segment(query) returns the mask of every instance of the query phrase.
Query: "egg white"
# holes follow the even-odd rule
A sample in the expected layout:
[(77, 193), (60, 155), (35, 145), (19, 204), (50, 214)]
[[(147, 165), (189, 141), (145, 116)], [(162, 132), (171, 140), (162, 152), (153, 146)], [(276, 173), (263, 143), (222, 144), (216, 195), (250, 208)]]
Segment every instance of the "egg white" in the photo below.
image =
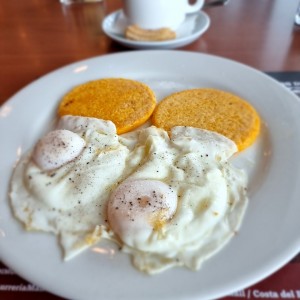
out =
[[(246, 194), (247, 177), (244, 172), (231, 165), (230, 159), (238, 149), (232, 141), (217, 133), (189, 127), (174, 127), (170, 134), (153, 126), (120, 136), (116, 135), (116, 128), (112, 122), (90, 118), (66, 116), (61, 118), (56, 129), (61, 130), (68, 130), (78, 135), (85, 142), (85, 146), (78, 156), (55, 169), (45, 170), (33, 159), (34, 150), (25, 155), (18, 164), (12, 176), (10, 196), (13, 212), (28, 230), (40, 230), (56, 234), (63, 249), (65, 259), (70, 259), (85, 249), (105, 238), (118, 243), (123, 251), (130, 254), (137, 269), (150, 274), (154, 274), (175, 266), (184, 266), (194, 270), (199, 269), (202, 263), (222, 248), (239, 229), (248, 201)], [(128, 182), (151, 183), (158, 182), (162, 184), (161, 193), (169, 197), (162, 186), (168, 186), (176, 198), (171, 200), (172, 212), (155, 227), (151, 222), (151, 210), (149, 219), (139, 216), (137, 211), (130, 211), (131, 219), (139, 219), (139, 222), (126, 223), (122, 215), (108, 213), (110, 204), (118, 188)], [(162, 205), (162, 210), (169, 207)]]
[(25, 226), (27, 230), (36, 230), (52, 232), (58, 236), (63, 249), (65, 258), (69, 259), (88, 247), (95, 243), (108, 234), (106, 216), (106, 207), (105, 202), (113, 188), (122, 180), (126, 165), (126, 159), (130, 151), (119, 142), (115, 126), (112, 122), (89, 118), (66, 116), (59, 121), (57, 129), (69, 130), (77, 134), (85, 141), (86, 145), (79, 156), (59, 167), (51, 170), (42, 170), (33, 158), (34, 151), (30, 151), (18, 164), (12, 176), (10, 198), (14, 214)]
[[(173, 266), (185, 266), (194, 270), (199, 269), (203, 261), (211, 256), (223, 247), (236, 232), (240, 225), (247, 206), (246, 186), (247, 180), (244, 172), (233, 167), (228, 160), (237, 150), (236, 145), (230, 140), (214, 132), (188, 127), (173, 127), (170, 138), (165, 131), (153, 127), (140, 131), (135, 149), (143, 148), (145, 158), (133, 174), (128, 177), (125, 182), (144, 180), (158, 180), (169, 186), (177, 195), (177, 208), (173, 217), (158, 229), (154, 227), (147, 237), (143, 234), (133, 234), (140, 226), (139, 221), (134, 229), (134, 222), (118, 236), (123, 244), (123, 250), (132, 255), (134, 265), (141, 271), (152, 274), (162, 271)], [(111, 220), (115, 222), (124, 222), (121, 216), (119, 220)], [(130, 214), (133, 221), (135, 214)]]

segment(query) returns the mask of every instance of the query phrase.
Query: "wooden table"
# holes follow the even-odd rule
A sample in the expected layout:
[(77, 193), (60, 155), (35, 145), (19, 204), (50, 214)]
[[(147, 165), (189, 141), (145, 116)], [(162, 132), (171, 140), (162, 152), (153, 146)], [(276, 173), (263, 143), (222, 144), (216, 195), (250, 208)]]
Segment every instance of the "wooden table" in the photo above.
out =
[[(100, 24), (105, 15), (121, 7), (121, 0), (108, 0), (92, 4), (64, 6), (57, 0), (1, 0), (0, 5), (0, 105), (4, 102), (21, 88), (49, 72), (70, 63), (91, 57), (130, 50), (114, 42), (103, 34)], [(294, 17), (299, 0), (231, 0), (227, 6), (209, 7), (204, 9), (211, 19), (211, 26), (206, 33), (193, 43), (180, 49), (195, 52), (212, 54), (221, 56), (241, 62), (263, 71), (300, 71), (300, 26), (294, 26)], [(46, 299), (52, 299), (50, 295)]]
[[(126, 51), (130, 50), (114, 42), (103, 34), (100, 24), (106, 14), (120, 8), (121, 4), (120, 0), (108, 0), (96, 4), (64, 6), (60, 4), (58, 0), (10, 0), (0, 2), (0, 104), (5, 101), (21, 88), (41, 76), (55, 69), (78, 60), (109, 53)], [(211, 19), (211, 26), (205, 34), (193, 43), (180, 49), (191, 51), (218, 55), (239, 61), (264, 71), (300, 70), (300, 26), (294, 26), (294, 16), (299, 0), (231, 0), (227, 6), (211, 7), (205, 9)]]

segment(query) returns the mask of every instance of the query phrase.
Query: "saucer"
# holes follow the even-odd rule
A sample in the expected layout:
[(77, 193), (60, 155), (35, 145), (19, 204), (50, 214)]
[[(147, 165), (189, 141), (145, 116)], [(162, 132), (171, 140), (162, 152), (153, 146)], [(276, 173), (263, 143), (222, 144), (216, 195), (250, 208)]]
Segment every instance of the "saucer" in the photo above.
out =
[(137, 41), (126, 39), (124, 35), (125, 30), (128, 25), (126, 18), (122, 10), (117, 10), (119, 11), (114, 12), (109, 15), (103, 20), (102, 27), (104, 33), (112, 39), (121, 44), (130, 48), (143, 49), (170, 49), (182, 47), (186, 45), (191, 43), (200, 37), (208, 28), (210, 24), (210, 19), (208, 15), (202, 11), (195, 12), (197, 13), (188, 14), (184, 21), (176, 31), (176, 39), (164, 41)]

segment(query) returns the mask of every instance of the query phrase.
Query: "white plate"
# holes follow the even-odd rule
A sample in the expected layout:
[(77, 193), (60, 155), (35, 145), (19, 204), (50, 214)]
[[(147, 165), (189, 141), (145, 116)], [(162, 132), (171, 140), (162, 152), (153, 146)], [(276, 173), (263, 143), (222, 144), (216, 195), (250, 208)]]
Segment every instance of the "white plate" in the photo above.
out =
[[(299, 164), (300, 142), (300, 104), (298, 98), (280, 84), (262, 73), (241, 64), (218, 57), (195, 53), (176, 51), (136, 51), (93, 58), (75, 63), (46, 75), (23, 89), (2, 106), (0, 113), (1, 154), (0, 159), (0, 259), (19, 274), (30, 281), (53, 293), (72, 299), (196, 299), (217, 298), (253, 284), (274, 272), (290, 260), (300, 250), (300, 214), (300, 168)], [(193, 272), (180, 268), (173, 269), (152, 277), (141, 274), (131, 266), (129, 258), (124, 254), (116, 253), (107, 245), (100, 244), (88, 250), (73, 260), (66, 263), (62, 261), (61, 252), (54, 236), (42, 233), (26, 233), (11, 214), (7, 196), (8, 185), (13, 166), (21, 154), (33, 145), (41, 133), (45, 131), (54, 118), (56, 108), (61, 97), (75, 85), (102, 77), (125, 77), (147, 82), (155, 91), (159, 99), (172, 92), (193, 87), (213, 87), (233, 92), (248, 100), (256, 107), (264, 122), (261, 136), (255, 145), (241, 154), (238, 162), (247, 169), (250, 175), (249, 189), (250, 203), (239, 234), (220, 252), (205, 263), (200, 271)]]
[(200, 37), (208, 28), (210, 24), (210, 19), (208, 15), (202, 11), (196, 12), (198, 13), (188, 14), (185, 20), (176, 31), (177, 38), (172, 40), (157, 42), (134, 41), (125, 38), (124, 35), (125, 30), (128, 25), (126, 18), (121, 9), (107, 16), (104, 20), (102, 24), (103, 31), (111, 38), (116, 41), (123, 45), (131, 48), (144, 49), (170, 49), (182, 47), (194, 41)]

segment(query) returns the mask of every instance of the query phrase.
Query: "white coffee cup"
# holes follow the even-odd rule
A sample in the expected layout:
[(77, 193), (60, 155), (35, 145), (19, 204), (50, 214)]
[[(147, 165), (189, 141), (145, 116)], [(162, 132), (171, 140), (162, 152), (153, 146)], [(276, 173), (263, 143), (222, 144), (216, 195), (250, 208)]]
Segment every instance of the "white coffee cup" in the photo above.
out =
[(123, 0), (123, 11), (129, 25), (134, 24), (144, 29), (158, 29), (163, 27), (167, 27), (171, 29), (176, 30), (181, 24), (185, 20), (186, 14), (195, 12), (200, 10), (203, 6), (205, 0), (196, 0), (194, 4), (189, 4), (188, 0)]

